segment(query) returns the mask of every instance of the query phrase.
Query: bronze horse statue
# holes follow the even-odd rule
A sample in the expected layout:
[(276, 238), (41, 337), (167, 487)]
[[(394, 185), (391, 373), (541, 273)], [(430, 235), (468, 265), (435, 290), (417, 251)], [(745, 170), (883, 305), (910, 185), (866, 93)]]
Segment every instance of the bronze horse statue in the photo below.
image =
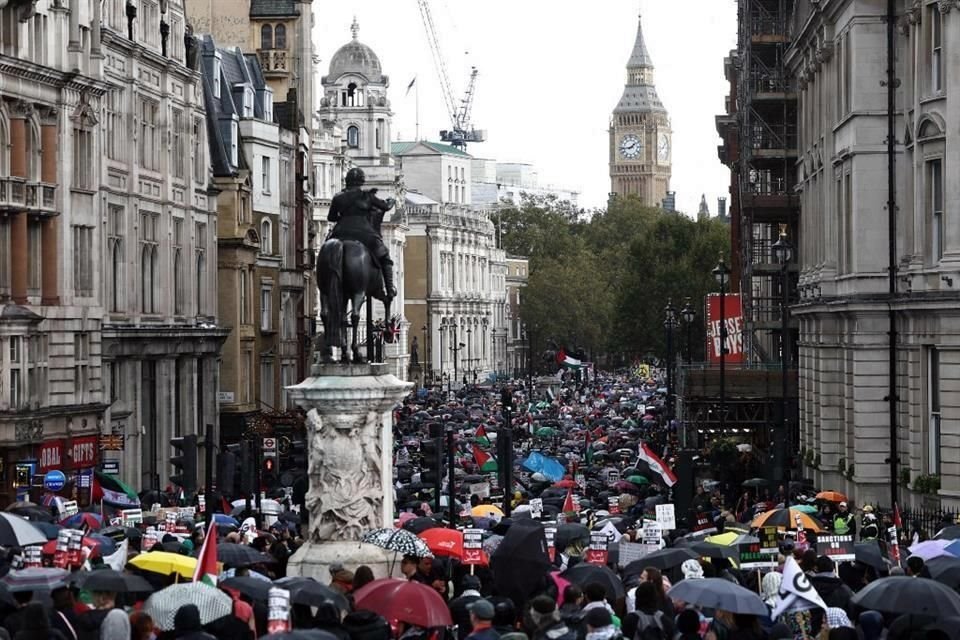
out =
[[(383, 337), (386, 343), (393, 343), (396, 320), (390, 316), (392, 298), (385, 295), (381, 270), (364, 244), (358, 241), (331, 239), (325, 241), (320, 250), (317, 265), (317, 272), (321, 306), (321, 319), (324, 329), (326, 343), (324, 357), (328, 360), (333, 357), (332, 347), (341, 348), (341, 362), (362, 362), (358, 341), (358, 329), (361, 309), (366, 298), (382, 300), (388, 325)], [(346, 343), (346, 326), (351, 328), (352, 334), (349, 352)], [(349, 323), (345, 322), (349, 304)]]

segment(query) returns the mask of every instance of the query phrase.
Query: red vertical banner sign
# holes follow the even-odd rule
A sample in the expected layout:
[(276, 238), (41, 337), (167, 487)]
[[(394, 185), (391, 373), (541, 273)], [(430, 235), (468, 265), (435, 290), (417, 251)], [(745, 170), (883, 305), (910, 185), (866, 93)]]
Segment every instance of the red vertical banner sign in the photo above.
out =
[[(740, 294), (726, 294), (724, 298), (723, 323), (726, 327), (726, 339), (727, 351), (725, 359), (726, 364), (736, 364), (745, 362), (744, 343), (744, 318)], [(706, 301), (708, 322), (707, 331), (707, 350), (709, 361), (713, 363), (719, 363), (720, 357), (721, 325), (720, 294), (709, 294)]]

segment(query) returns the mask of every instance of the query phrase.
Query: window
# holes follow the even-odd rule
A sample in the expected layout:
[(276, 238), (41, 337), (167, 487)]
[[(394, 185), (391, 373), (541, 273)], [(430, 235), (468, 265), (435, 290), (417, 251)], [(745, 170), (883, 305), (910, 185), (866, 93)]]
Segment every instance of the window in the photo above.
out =
[(273, 122), (273, 95), (272, 91), (266, 90), (263, 93), (263, 102), (264, 120), (268, 122)]
[(296, 339), (295, 328), (295, 322), (293, 316), (293, 305), (289, 294), (283, 294), (281, 309), (281, 340), (287, 341)]
[(260, 327), (262, 331), (273, 331), (272, 316), (272, 287), (268, 286), (263, 286), (261, 289), (260, 303), (261, 309), (261, 325)]
[(193, 177), (196, 182), (206, 184), (208, 176), (208, 170), (205, 158), (205, 150), (207, 143), (203, 120), (202, 118), (195, 118), (193, 122)]
[(273, 30), (271, 24), (264, 24), (261, 28), (261, 49), (273, 49)]
[(277, 24), (274, 31), (275, 39), (275, 49), (287, 49), (286, 34), (286, 29), (284, 24)]
[(197, 315), (201, 315), (205, 314), (206, 288), (206, 224), (198, 222), (195, 225), (195, 237), (194, 241), (195, 251), (196, 273), (195, 302)]
[(260, 253), (264, 255), (270, 255), (273, 253), (272, 248), (272, 224), (269, 218), (264, 218), (261, 222)]
[(942, 159), (927, 161), (928, 197), (928, 206), (931, 228), (931, 257), (934, 262), (938, 262), (943, 259), (945, 240), (945, 220), (943, 203), (944, 193)]
[(93, 189), (93, 173), (94, 163), (92, 143), (92, 132), (86, 129), (74, 128), (73, 133), (73, 188), (87, 190)]
[(241, 380), (239, 385), (240, 393), (239, 403), (245, 403), (250, 402), (252, 381), (253, 381), (253, 373), (252, 369), (253, 355), (251, 350), (244, 350), (241, 362)]
[(159, 170), (158, 111), (160, 106), (152, 100), (141, 98), (139, 106), (140, 130), (139, 160), (142, 168), (155, 171)]
[[(280, 181), (280, 198), (281, 204), (294, 204), (293, 180), (289, 179), (284, 179)], [(280, 176), (292, 176), (293, 172), (291, 158), (286, 155), (282, 155), (280, 159)]]
[(73, 284), (75, 295), (82, 297), (89, 297), (93, 295), (93, 227), (74, 225), (72, 229), (73, 245)]
[(221, 84), (220, 80), (221, 76), (221, 59), (219, 53), (215, 53), (213, 59), (212, 85), (214, 97), (220, 100), (221, 94)]
[(453, 195), (453, 185), (449, 184), (448, 185), (448, 199), (447, 197), (448, 202), (452, 202), (454, 198)]
[(140, 262), (141, 276), (141, 312), (148, 314), (159, 313), (159, 238), (158, 233), (159, 215), (151, 213), (143, 213), (141, 217), (141, 258)]
[(27, 394), (32, 406), (42, 406), (46, 404), (48, 374), (47, 351), (47, 345), (46, 334), (34, 334), (27, 338), (29, 352), (26, 364), (27, 370)]
[(141, 5), (135, 22), (140, 26), (141, 32), (141, 38), (149, 44), (155, 46), (159, 46), (159, 29), (160, 21), (159, 6), (151, 0), (141, 0)]
[(172, 142), (171, 146), (172, 160), (171, 165), (173, 177), (181, 180), (185, 178), (186, 151), (184, 135), (186, 131), (186, 122), (183, 111), (176, 108), (172, 110)]
[(271, 190), (271, 174), (270, 170), (271, 168), (270, 157), (266, 156), (262, 156), (261, 161), (261, 191), (265, 194), (270, 194)]
[(296, 384), (295, 374), (296, 368), (294, 364), (284, 363), (281, 367), (281, 392), (282, 396), (280, 410), (287, 410), (291, 405), (286, 388), (295, 384)]
[(248, 281), (248, 275), (245, 268), (242, 267), (239, 271), (238, 276), (238, 280), (239, 294), (238, 298), (239, 304), (239, 320), (240, 324), (248, 324), (249, 322), (247, 306), (248, 304), (247, 293)]
[(74, 333), (74, 392), (76, 395), (76, 400), (78, 404), (84, 402), (84, 395), (90, 390), (89, 377), (90, 339), (89, 333)]
[(941, 411), (940, 382), (940, 362), (938, 349), (934, 347), (928, 347), (928, 367), (927, 390), (929, 413), (929, 420), (928, 424), (929, 430), (928, 436), (929, 448), (928, 473), (940, 475)]
[(185, 58), (184, 30), (182, 22), (178, 17), (174, 16), (170, 18), (170, 32), (168, 40), (170, 44), (170, 52), (172, 58), (180, 62), (184, 62)]
[(28, 295), (40, 295), (42, 277), (42, 245), (41, 241), (42, 235), (41, 224), (39, 220), (32, 219), (28, 221), (28, 234), (27, 238), (28, 242), (27, 252), (28, 260)]
[(104, 105), (104, 125), (105, 137), (104, 146), (107, 157), (112, 160), (121, 161), (125, 160), (126, 138), (126, 133), (124, 129), (124, 111), (122, 101), (123, 93), (118, 90), (110, 92), (103, 97)]
[(354, 148), (359, 147), (359, 131), (358, 127), (354, 126), (350, 126), (347, 130), (347, 143), (349, 147)]
[(377, 125), (375, 131), (375, 149), (380, 150), (381, 146), (382, 124), (383, 120), (378, 120)]
[(937, 4), (930, 5), (931, 19), (931, 32), (930, 36), (931, 48), (931, 89), (933, 93), (939, 93), (944, 89), (943, 74), (942, 24), (942, 16), (939, 8)]
[(232, 166), (239, 166), (239, 158), (238, 154), (239, 150), (239, 134), (238, 123), (235, 121), (231, 123), (231, 138), (230, 142), (231, 148), (231, 162)]
[(125, 248), (123, 243), (124, 227), (124, 210), (122, 206), (114, 205), (108, 205), (108, 247), (109, 263), (108, 286), (108, 308), (110, 312), (122, 312), (124, 285)]
[(272, 410), (274, 406), (274, 360), (265, 358), (261, 360), (260, 377), (260, 393), (259, 400), (265, 410)]
[(173, 218), (173, 244), (172, 248), (173, 280), (172, 292), (174, 300), (174, 315), (184, 315), (184, 274), (182, 237), (183, 235), (183, 220), (179, 218)]

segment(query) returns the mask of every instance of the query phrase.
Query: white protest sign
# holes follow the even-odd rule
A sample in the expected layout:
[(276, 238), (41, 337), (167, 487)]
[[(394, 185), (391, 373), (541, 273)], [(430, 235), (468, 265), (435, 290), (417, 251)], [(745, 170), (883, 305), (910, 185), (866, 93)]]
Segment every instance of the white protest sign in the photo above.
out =
[(121, 519), (123, 526), (134, 527), (142, 523), (143, 520), (142, 509), (126, 509), (121, 511)]
[(649, 521), (645, 521), (642, 533), (642, 538), (645, 544), (652, 545), (657, 545), (658, 548), (662, 541), (662, 528), (658, 522)]
[(813, 586), (792, 555), (788, 555), (783, 570), (783, 577), (779, 591), (780, 601), (774, 609), (771, 615), (771, 619), (776, 619), (784, 612), (818, 607), (826, 610), (827, 606), (820, 595)]
[(625, 538), (621, 538), (619, 543), (618, 566), (624, 567), (634, 561), (642, 559), (654, 551), (658, 550), (658, 546), (628, 542)]
[(482, 483), (477, 483), (469, 485), (469, 491), (471, 495), (475, 495), (482, 499), (490, 498), (491, 492), (491, 488), (489, 483), (484, 482)]
[(62, 518), (66, 518), (75, 515), (79, 512), (78, 505), (77, 501), (73, 500), (64, 500), (62, 503)]
[(656, 506), (656, 519), (662, 530), (668, 531), (676, 529), (675, 510), (675, 506), (672, 504), (661, 504)]
[(529, 505), (531, 510), (531, 514), (534, 519), (540, 518), (543, 512), (543, 500), (539, 498), (534, 498), (529, 501)]
[(464, 530), (463, 537), (463, 550), (462, 563), (466, 565), (477, 565), (482, 564), (483, 560), (482, 542), (483, 530), (472, 528)]

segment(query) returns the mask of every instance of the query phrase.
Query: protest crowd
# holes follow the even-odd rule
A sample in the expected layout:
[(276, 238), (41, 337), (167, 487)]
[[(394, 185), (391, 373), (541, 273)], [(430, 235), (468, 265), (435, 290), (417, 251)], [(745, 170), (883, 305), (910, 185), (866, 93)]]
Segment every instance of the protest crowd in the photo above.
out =
[(109, 495), (135, 491), (100, 473), (101, 503), (85, 511), (58, 496), (46, 496), (39, 504), (16, 503), (0, 515), (0, 638), (84, 640), (314, 638), (329, 640), (715, 640), (960, 638), (960, 524), (947, 523), (937, 532), (905, 531), (897, 512), (880, 514), (870, 505), (856, 506), (842, 494), (797, 483), (773, 488), (762, 478), (717, 481), (698, 471), (692, 496), (679, 500), (675, 460), (680, 445), (657, 370), (560, 373), (553, 391), (533, 391), (525, 383), (418, 389), (394, 410), (394, 524), (364, 533), (363, 542), (384, 548), (395, 578), (376, 578), (370, 567), (334, 564), (321, 579), (287, 576), (287, 563), (309, 533), (306, 512), (295, 496), (218, 498), (217, 505), (183, 495), (177, 507), (145, 501), (140, 508), (106, 509)]

